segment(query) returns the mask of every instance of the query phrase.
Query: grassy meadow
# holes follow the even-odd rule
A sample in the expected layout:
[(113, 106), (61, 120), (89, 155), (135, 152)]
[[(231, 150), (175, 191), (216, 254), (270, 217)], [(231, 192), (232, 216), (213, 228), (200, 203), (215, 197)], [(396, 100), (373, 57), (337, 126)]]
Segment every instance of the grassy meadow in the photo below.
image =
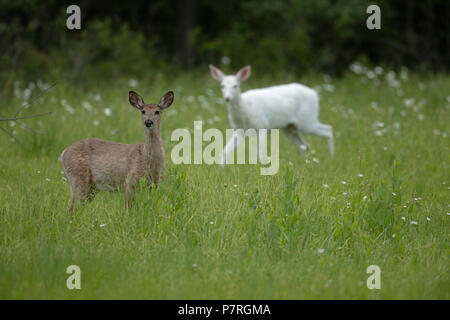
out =
[[(260, 78), (256, 70), (248, 81), (242, 84), (242, 90), (296, 81), (318, 89), (321, 98), (320, 121), (334, 127), (336, 152), (331, 160), (325, 139), (314, 136), (303, 136), (311, 148), (306, 158), (302, 157), (290, 141), (280, 133), (280, 170), (275, 176), (261, 176), (259, 165), (174, 165), (170, 159), (171, 148), (178, 143), (170, 141), (171, 132), (177, 128), (193, 128), (193, 120), (204, 120), (203, 129), (218, 128), (223, 131), (229, 126), (218, 83), (211, 79), (207, 70), (173, 76), (161, 74), (142, 79), (105, 79), (75, 87), (62, 81), (24, 111), (23, 115), (52, 111), (52, 115), (0, 124), (14, 134), (23, 146), (0, 133), (0, 298), (5, 299), (450, 299), (449, 264), (449, 161), (450, 79), (448, 75), (422, 76), (406, 71), (370, 70), (355, 64), (342, 78), (334, 79), (326, 75), (313, 75), (298, 79), (286, 74)], [(163, 114), (162, 133), (166, 154), (166, 173), (164, 182), (154, 191), (138, 190), (135, 207), (125, 214), (123, 193), (100, 192), (93, 202), (71, 216), (66, 212), (70, 202), (70, 188), (64, 177), (59, 157), (63, 149), (78, 140), (89, 137), (128, 143), (143, 142), (145, 138), (138, 111), (128, 104), (129, 89), (139, 92), (146, 102), (156, 102), (169, 88), (175, 91), (175, 103)], [(27, 96), (30, 100), (40, 92), (39, 86), (18, 81), (8, 84), (13, 95), (2, 100), (1, 118), (13, 115)], [(81, 267), (81, 290), (68, 290), (66, 269), (70, 264)], [(378, 265), (381, 270), (381, 290), (369, 290), (366, 285), (369, 265)]]

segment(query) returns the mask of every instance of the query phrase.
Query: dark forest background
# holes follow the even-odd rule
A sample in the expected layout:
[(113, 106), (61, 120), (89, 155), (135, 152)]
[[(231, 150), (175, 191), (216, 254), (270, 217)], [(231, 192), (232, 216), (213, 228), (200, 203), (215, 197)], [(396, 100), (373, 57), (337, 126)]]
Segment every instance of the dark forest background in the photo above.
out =
[[(379, 0), (375, 1), (355, 0), (285, 0), (273, 1), (251, 0), (194, 0), (118, 1), (0, 0), (0, 80), (5, 81), (15, 78), (34, 78), (43, 74), (70, 80), (81, 81), (93, 76), (117, 76), (161, 71), (196, 70), (212, 63), (234, 70), (249, 63), (261, 73), (273, 73), (281, 70), (297, 74), (312, 72), (325, 72), (339, 75), (351, 63), (357, 60), (370, 64), (380, 64), (392, 67), (405, 66), (423, 72), (447, 72), (450, 64), (450, 1), (446, 0)], [(66, 29), (66, 7), (71, 4), (80, 5), (82, 29), (78, 32)], [(366, 7), (375, 3), (381, 7), (381, 30), (367, 30), (366, 25)]]

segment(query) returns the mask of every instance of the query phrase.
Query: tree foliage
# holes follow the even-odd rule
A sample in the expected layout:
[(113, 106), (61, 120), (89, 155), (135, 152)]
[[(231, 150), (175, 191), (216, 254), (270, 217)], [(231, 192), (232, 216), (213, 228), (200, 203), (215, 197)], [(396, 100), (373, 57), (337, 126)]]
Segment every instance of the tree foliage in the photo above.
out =
[(208, 63), (232, 62), (232, 70), (249, 63), (263, 72), (269, 73), (281, 70), (297, 73), (312, 71), (340, 72), (356, 59), (395, 66), (402, 65), (433, 71), (447, 71), (450, 64), (450, 30), (448, 21), (450, 6), (446, 0), (419, 1), (383, 0), (376, 1), (381, 9), (381, 30), (367, 30), (366, 25), (368, 0), (284, 0), (272, 1), (250, 0), (158, 0), (154, 1), (136, 0), (131, 3), (119, 1), (78, 1), (82, 15), (82, 31), (69, 31), (65, 25), (67, 17), (66, 8), (74, 1), (0, 0), (0, 78), (9, 79), (15, 76), (33, 77), (44, 71), (77, 79), (82, 79), (98, 73), (113, 76), (126, 73), (135, 74), (140, 70), (187, 69), (203, 66)]

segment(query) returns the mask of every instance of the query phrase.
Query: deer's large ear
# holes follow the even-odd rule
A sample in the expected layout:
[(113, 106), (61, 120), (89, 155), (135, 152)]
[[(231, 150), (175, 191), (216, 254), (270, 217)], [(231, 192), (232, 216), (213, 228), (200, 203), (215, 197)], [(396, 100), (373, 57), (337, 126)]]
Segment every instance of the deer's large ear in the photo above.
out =
[(144, 102), (141, 96), (137, 94), (137, 93), (133, 91), (129, 91), (129, 101), (132, 106), (140, 110), (141, 110), (145, 103)]
[(174, 99), (174, 95), (173, 91), (169, 91), (162, 97), (159, 103), (160, 108), (164, 109), (170, 107), (172, 104)]
[(209, 67), (211, 75), (215, 80), (221, 81), (225, 75), (224, 74), (221, 70), (210, 64)]
[(248, 79), (251, 73), (251, 66), (249, 65), (247, 66), (246, 66), (239, 71), (238, 72), (236, 75), (237, 77), (240, 81), (244, 81)]

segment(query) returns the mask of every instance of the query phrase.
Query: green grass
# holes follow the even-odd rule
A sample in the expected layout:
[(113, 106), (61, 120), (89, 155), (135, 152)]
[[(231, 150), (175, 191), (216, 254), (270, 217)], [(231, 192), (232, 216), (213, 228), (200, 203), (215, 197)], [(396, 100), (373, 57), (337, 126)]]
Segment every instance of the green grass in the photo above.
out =
[[(127, 215), (124, 211), (124, 195), (120, 193), (100, 193), (92, 203), (72, 216), (67, 214), (70, 197), (69, 185), (64, 181), (59, 156), (62, 150), (75, 141), (90, 137), (129, 143), (144, 142), (144, 132), (139, 119), (139, 113), (128, 104), (128, 79), (110, 79), (75, 88), (62, 82), (24, 113), (54, 111), (50, 116), (17, 122), (15, 128), (2, 122), (28, 149), (11, 142), (6, 133), (0, 136), (0, 299), (106, 299), (111, 298), (170, 299), (450, 299), (448, 262), (449, 206), (449, 150), (448, 137), (450, 76), (427, 77), (410, 74), (407, 81), (400, 80), (400, 90), (392, 87), (382, 77), (379, 84), (360, 75), (349, 74), (332, 82), (334, 91), (321, 90), (321, 122), (333, 125), (335, 133), (336, 157), (330, 160), (325, 140), (314, 136), (304, 136), (315, 153), (304, 159), (284, 136), (280, 136), (280, 170), (275, 176), (260, 176), (258, 165), (236, 165), (223, 168), (216, 165), (174, 165), (170, 160), (170, 151), (176, 143), (170, 141), (170, 133), (177, 128), (193, 128), (193, 120), (217, 118), (204, 123), (204, 130), (209, 127), (227, 128), (226, 107), (221, 103), (218, 84), (205, 75), (186, 75), (175, 77), (161, 76), (141, 81), (137, 90), (147, 102), (156, 101), (169, 89), (175, 90), (175, 103), (163, 116), (163, 137), (166, 153), (166, 176), (160, 187), (150, 193), (144, 189), (137, 193), (136, 205)], [(72, 263), (81, 267), (81, 290), (67, 290), (65, 269)], [(292, 76), (258, 79), (257, 74), (243, 85), (243, 90), (296, 80)], [(370, 264), (381, 267), (381, 290), (368, 290), (366, 269)], [(12, 115), (21, 103), (21, 99), (5, 97), (1, 116)], [(323, 77), (308, 77), (300, 81), (315, 88), (324, 83)], [(72, 115), (62, 106), (62, 98), (76, 111)], [(88, 100), (94, 109), (90, 112), (82, 106)], [(404, 99), (415, 98), (411, 106), (405, 106)], [(109, 118), (102, 110), (108, 107), (113, 111)], [(21, 128), (20, 123), (43, 134)], [(97, 93), (103, 98), (100, 102), (93, 99)]]

